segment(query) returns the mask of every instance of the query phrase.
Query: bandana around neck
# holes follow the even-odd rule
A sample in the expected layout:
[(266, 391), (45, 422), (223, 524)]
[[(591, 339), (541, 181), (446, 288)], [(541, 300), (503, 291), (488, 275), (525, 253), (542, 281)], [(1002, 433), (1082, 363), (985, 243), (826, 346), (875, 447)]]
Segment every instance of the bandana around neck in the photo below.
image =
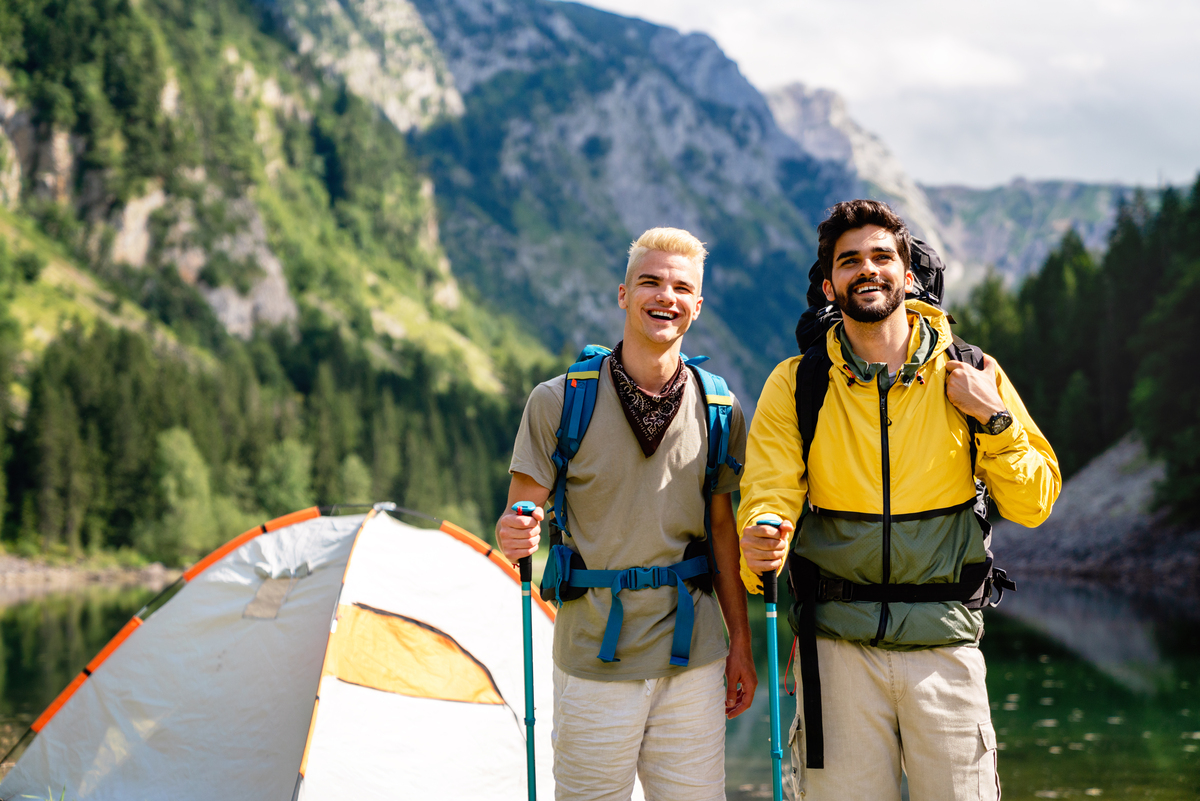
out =
[(630, 378), (621, 361), (623, 342), (617, 344), (609, 361), (614, 385), (624, 413), (646, 457), (652, 456), (660, 445), (668, 428), (681, 407), (688, 376), (688, 372), (680, 359), (676, 372), (668, 381), (659, 395), (652, 395), (644, 391)]

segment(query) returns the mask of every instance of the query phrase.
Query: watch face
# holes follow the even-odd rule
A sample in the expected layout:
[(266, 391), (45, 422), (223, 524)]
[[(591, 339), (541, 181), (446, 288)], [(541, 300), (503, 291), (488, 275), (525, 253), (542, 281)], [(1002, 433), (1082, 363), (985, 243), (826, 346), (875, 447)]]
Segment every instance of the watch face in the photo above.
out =
[(1011, 415), (1008, 411), (1000, 411), (993, 415), (989, 420), (985, 427), (989, 434), (995, 435), (1000, 433), (1007, 429), (1012, 423), (1013, 419)]

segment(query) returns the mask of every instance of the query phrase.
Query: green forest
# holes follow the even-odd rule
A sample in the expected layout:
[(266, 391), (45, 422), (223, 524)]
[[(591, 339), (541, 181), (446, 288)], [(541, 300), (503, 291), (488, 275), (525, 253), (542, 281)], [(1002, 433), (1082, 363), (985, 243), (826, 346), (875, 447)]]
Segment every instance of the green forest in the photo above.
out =
[(1074, 231), (1068, 232), (1040, 269), (1013, 291), (994, 273), (972, 290), (968, 303), (955, 310), (959, 335), (994, 355), (1012, 379), (1033, 416), (1055, 449), (1067, 478), (1134, 428), (1140, 434), (1152, 455), (1165, 460), (1166, 476), (1157, 500), (1182, 522), (1200, 521), (1200, 376), (1190, 363), (1191, 350), (1200, 342), (1200, 311), (1191, 292), (1200, 290), (1200, 179), (1188, 194), (1169, 188), (1162, 192), (1154, 209), (1141, 194), (1121, 208), (1105, 254), (1098, 260), (1088, 253)]
[[(172, 0), (16, 0), (0, 4), (0, 90), (30, 110), (39, 137), (65, 132), (80, 144), (69, 199), (50, 197), (26, 174), (19, 211), (0, 218), (0, 298), (0, 514), (4, 547), (21, 555), (94, 556), (185, 565), (252, 525), (304, 506), (387, 500), (456, 522), (483, 535), (505, 499), (509, 448), (528, 389), (557, 370), (560, 362), (507, 318), (493, 314), (467, 290), (457, 306), (433, 302), (442, 276), (440, 246), (428, 236), (429, 199), (405, 138), (373, 109), (293, 51), (251, 3), (232, 0), (195, 4)], [(220, 236), (238, 234), (235, 210), (251, 197), (299, 309), (293, 323), (257, 327), (250, 338), (229, 335), (201, 293), (225, 285), (245, 294), (262, 273), (254, 259), (232, 259), (216, 245)], [(113, 260), (111, 211), (158, 188), (170, 199), (148, 223), (157, 244), (181, 227), (167, 212), (185, 207), (207, 258), (197, 280), (186, 280), (156, 244), (140, 269)], [(38, 282), (48, 263), (80, 268), (100, 284), (109, 308), (90, 313), (73, 290)], [(379, 330), (373, 320), (390, 302), (412, 311), (407, 336)], [(55, 303), (57, 327), (50, 342), (39, 342), (29, 322)], [(284, 102), (266, 103), (271, 80)]]

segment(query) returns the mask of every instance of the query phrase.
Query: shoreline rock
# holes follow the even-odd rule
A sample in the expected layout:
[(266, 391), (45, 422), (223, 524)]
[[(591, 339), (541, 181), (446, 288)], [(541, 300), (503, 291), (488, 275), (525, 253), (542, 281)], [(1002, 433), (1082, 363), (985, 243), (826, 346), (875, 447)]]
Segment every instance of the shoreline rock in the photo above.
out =
[(0, 608), (57, 592), (71, 591), (90, 586), (142, 586), (157, 591), (164, 588), (178, 579), (182, 571), (175, 569), (168, 569), (156, 562), (141, 568), (52, 565), (11, 555), (0, 555)]

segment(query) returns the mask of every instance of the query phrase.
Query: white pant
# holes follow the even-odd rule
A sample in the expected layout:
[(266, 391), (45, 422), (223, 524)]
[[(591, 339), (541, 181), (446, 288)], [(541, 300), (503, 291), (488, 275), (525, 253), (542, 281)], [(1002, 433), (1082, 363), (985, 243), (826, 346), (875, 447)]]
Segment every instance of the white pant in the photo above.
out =
[(805, 738), (799, 710), (791, 735), (794, 786), (798, 797), (811, 801), (851, 800), (900, 801), (901, 770), (907, 774), (911, 801), (999, 801), (1000, 789), (996, 768), (996, 744), (985, 682), (986, 668), (979, 648), (967, 646), (935, 648), (908, 652), (888, 651), (846, 641), (818, 638), (824, 742), (824, 769), (805, 770)]
[(725, 801), (724, 755), (725, 715), (724, 659), (718, 661), (665, 678), (630, 681), (594, 681), (570, 676), (555, 666), (553, 729), (556, 801), (629, 801), (633, 792), (636, 772), (648, 801)]

